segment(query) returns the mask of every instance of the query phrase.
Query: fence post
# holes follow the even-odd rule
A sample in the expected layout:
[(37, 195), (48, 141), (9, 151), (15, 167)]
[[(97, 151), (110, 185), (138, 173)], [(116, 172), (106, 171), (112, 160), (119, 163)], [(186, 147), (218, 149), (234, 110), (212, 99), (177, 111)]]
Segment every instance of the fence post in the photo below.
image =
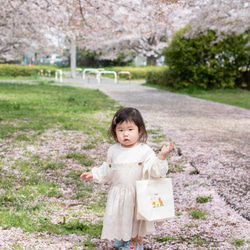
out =
[(58, 75), (56, 74), (60, 73), (60, 82), (62, 82), (63, 81), (62, 76), (62, 70), (56, 70), (55, 75), (55, 79), (57, 80), (58, 79)]
[(118, 78), (119, 80), (119, 75), (122, 74), (128, 74), (129, 76), (129, 80), (131, 83), (131, 73), (128, 71), (122, 71), (118, 72)]

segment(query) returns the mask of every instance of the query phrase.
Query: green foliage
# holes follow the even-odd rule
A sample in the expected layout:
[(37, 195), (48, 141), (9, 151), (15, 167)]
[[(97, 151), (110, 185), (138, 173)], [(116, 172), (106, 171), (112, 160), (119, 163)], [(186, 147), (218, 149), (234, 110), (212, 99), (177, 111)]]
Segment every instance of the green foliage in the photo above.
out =
[[(131, 64), (134, 52), (128, 52), (124, 54), (124, 52), (121, 52), (117, 54), (116, 58), (112, 59), (104, 59), (100, 60), (99, 58), (101, 54), (103, 55), (106, 53), (106, 54), (109, 52), (103, 52), (100, 54), (98, 54), (94, 51), (88, 50), (78, 50), (77, 53), (77, 65), (80, 67), (84, 67), (99, 68), (117, 66), (125, 66)], [(130, 60), (127, 60), (130, 55), (132, 55)]]
[(236, 79), (239, 79), (243, 73), (242, 68), (249, 69), (250, 56), (249, 52), (249, 31), (240, 35), (232, 34), (223, 36), (223, 40), (219, 40), (217, 31), (213, 30), (209, 30), (206, 34), (201, 32), (198, 36), (191, 38), (187, 38), (182, 34), (186, 31), (181, 29), (174, 37), (169, 47), (164, 51), (165, 59), (169, 67), (168, 80), (167, 86), (170, 86), (176, 88), (186, 88), (190, 86), (195, 86), (202, 89), (235, 88)]
[[(127, 67), (120, 67), (104, 68), (107, 70), (111, 70), (116, 72), (117, 73), (120, 71), (127, 71), (131, 73), (131, 78), (132, 80), (139, 79), (145, 79), (148, 73), (152, 71), (160, 71), (161, 67), (157, 66), (147, 66), (135, 67), (129, 66)], [(129, 75), (127, 74), (120, 74), (121, 78), (128, 79), (129, 79)]]
[(52, 75), (54, 75), (57, 68), (49, 66), (31, 66), (33, 67), (19, 65), (7, 64), (0, 64), (0, 77), (19, 77), (17, 76), (28, 77), (33, 76), (33, 77), (37, 76), (41, 69), (43, 69), (44, 75), (48, 69), (49, 70), (50, 70)]
[(147, 72), (146, 77), (146, 82), (150, 84), (165, 86), (168, 86), (169, 80), (169, 73), (168, 66), (163, 66), (159, 67), (151, 67), (151, 69)]

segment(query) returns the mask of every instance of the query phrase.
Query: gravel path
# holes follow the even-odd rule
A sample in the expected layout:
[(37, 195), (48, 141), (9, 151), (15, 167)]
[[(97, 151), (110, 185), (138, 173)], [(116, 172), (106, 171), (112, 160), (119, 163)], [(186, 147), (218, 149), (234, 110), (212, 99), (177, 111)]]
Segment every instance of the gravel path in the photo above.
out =
[(193, 166), (199, 170), (201, 174), (207, 177), (215, 187), (216, 191), (236, 210), (245, 218), (250, 219), (249, 187), (250, 167), (250, 110), (212, 102), (164, 91), (135, 84), (122, 82), (118, 85), (113, 85), (111, 89), (109, 85), (103, 83), (100, 89), (115, 100), (119, 101), (122, 105), (135, 107), (140, 110), (148, 124), (161, 128), (168, 137), (172, 139), (181, 150), (183, 154)]
[[(101, 83), (98, 85), (96, 79), (90, 77), (87, 81), (77, 78), (69, 81), (74, 81), (78, 83), (77, 87), (92, 88), (96, 88), (100, 90), (123, 105), (138, 108), (141, 112), (146, 122), (151, 126), (161, 128), (167, 136), (174, 141), (177, 146), (193, 167), (197, 168), (201, 174), (205, 176), (215, 188), (217, 193), (221, 195), (226, 202), (243, 217), (250, 220), (250, 157), (250, 110), (190, 97), (148, 87), (141, 85), (144, 81), (133, 81), (130, 83), (126, 81), (121, 81), (116, 84), (111, 80), (103, 78)], [(83, 83), (79, 86), (79, 80)]]

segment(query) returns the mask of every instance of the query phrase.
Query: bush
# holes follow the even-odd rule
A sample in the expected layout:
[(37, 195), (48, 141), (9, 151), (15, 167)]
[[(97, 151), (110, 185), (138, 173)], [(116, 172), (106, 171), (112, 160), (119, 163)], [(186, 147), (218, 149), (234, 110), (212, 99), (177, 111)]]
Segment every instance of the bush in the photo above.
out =
[(225, 36), (223, 40), (219, 40), (218, 37), (217, 31), (213, 30), (210, 30), (205, 33), (199, 33), (196, 37), (188, 38), (184, 36), (186, 30), (182, 30), (175, 34), (170, 45), (163, 53), (165, 55), (165, 59), (169, 67), (169, 84), (172, 84), (176, 88), (190, 87), (190, 85), (204, 89), (231, 88), (236, 88), (236, 80), (241, 78), (243, 71), (239, 70), (242, 68), (249, 68), (250, 57), (249, 50), (250, 47), (248, 43), (249, 35), (249, 31), (239, 35), (233, 34)]
[[(145, 79), (148, 73), (148, 72), (152, 71), (157, 70), (162, 67), (154, 66), (147, 66), (135, 67), (130, 66), (126, 67), (119, 67), (105, 68), (107, 70), (112, 70), (116, 72), (117, 73), (121, 71), (127, 71), (131, 73), (131, 79), (135, 80), (136, 79)], [(125, 74), (122, 74), (121, 77), (127, 79), (129, 79), (129, 75)]]
[(250, 67), (247, 72), (246, 69), (242, 69), (242, 76), (241, 74), (240, 78), (236, 79), (236, 87), (242, 88), (245, 89), (250, 90)]
[(48, 66), (31, 66), (33, 67), (17, 65), (9, 64), (0, 64), (0, 76), (5, 77), (16, 77), (20, 76), (25, 77), (29, 77), (35, 74), (38, 74), (42, 68), (44, 73), (48, 70), (50, 70), (52, 75), (54, 75), (57, 68)]
[(147, 72), (146, 79), (147, 83), (158, 85), (167, 86), (171, 86), (171, 83), (169, 81), (169, 74), (168, 67), (166, 66), (162, 66), (160, 67), (156, 67), (152, 68)]

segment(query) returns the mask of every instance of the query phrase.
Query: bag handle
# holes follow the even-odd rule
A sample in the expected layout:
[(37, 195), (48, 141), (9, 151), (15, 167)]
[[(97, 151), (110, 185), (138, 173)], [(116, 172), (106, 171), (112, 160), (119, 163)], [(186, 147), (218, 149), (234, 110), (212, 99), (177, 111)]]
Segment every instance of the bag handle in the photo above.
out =
[[(148, 172), (150, 171), (146, 170), (144, 174), (143, 172), (142, 180), (157, 180), (163, 178), (161, 177), (152, 177)], [(139, 162), (138, 165), (140, 166), (144, 166), (144, 162)], [(145, 178), (145, 175), (148, 174), (148, 178)]]

